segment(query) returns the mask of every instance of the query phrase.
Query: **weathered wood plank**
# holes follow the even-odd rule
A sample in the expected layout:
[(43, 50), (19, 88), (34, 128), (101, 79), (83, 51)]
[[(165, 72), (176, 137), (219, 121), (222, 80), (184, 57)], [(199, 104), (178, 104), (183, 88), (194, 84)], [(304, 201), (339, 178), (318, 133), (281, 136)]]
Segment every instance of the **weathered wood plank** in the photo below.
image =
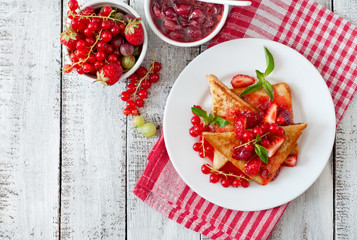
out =
[[(357, 196), (357, 179), (354, 169), (357, 168), (356, 158), (357, 152), (357, 137), (356, 133), (357, 129), (357, 99), (355, 96), (337, 130), (336, 142), (335, 171), (335, 239), (357, 239), (357, 206), (356, 202)], [(357, 6), (357, 1), (342, 0), (334, 1), (334, 11), (341, 16), (347, 19), (357, 25), (357, 16), (356, 12)]]
[[(64, 75), (63, 79), (62, 110), (63, 114), (62, 125), (62, 153), (61, 230), (61, 239), (125, 239), (126, 183), (126, 119), (122, 113), (120, 95), (126, 84), (121, 82), (109, 88), (95, 82), (75, 73)], [(68, 12), (64, 2), (64, 13)], [(81, 5), (85, 1), (80, 1)]]
[(58, 181), (59, 174), (60, 114), (60, 107), (59, 103), (60, 95), (60, 46), (58, 38), (61, 22), (60, 1), (14, 1), (0, 0), (0, 7), (0, 140), (0, 239), (56, 239), (58, 235), (59, 186)]
[[(187, 229), (180, 225), (170, 220), (151, 209), (143, 203), (132, 192), (136, 183), (144, 171), (147, 161), (146, 157), (161, 133), (161, 128), (155, 137), (148, 139), (142, 136), (135, 134), (131, 121), (132, 117), (128, 117), (127, 156), (127, 173), (128, 185), (127, 192), (128, 209), (127, 228), (128, 239), (147, 239), (149, 235), (151, 239), (199, 239), (199, 234)], [(148, 68), (152, 60), (150, 50), (154, 51), (157, 56), (157, 61), (162, 62), (162, 69), (160, 73), (160, 81), (152, 85), (149, 91), (149, 95), (144, 107), (140, 111), (141, 115), (148, 121), (160, 126), (162, 125), (164, 108), (166, 103), (166, 99), (175, 80), (183, 69), (199, 52), (199, 48), (181, 48), (172, 46), (167, 44), (158, 38), (146, 24), (149, 36), (149, 43), (147, 56), (143, 64)], [(141, 15), (146, 23), (144, 15), (143, 5), (142, 1), (130, 1), (131, 6)], [(124, 109), (124, 104), (121, 104), (120, 108)]]

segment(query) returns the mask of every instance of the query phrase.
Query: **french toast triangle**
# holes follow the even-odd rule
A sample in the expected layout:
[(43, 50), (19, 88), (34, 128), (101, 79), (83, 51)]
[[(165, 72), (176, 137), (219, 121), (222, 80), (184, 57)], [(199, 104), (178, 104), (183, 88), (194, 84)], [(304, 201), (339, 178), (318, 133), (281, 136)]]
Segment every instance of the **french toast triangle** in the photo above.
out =
[(257, 110), (246, 102), (233, 92), (214, 75), (211, 74), (206, 76), (206, 78), (209, 84), (212, 101), (212, 113), (216, 116), (225, 117), (227, 114), (227, 112), (238, 109), (241, 110), (250, 110), (254, 112)]
[[(263, 178), (261, 175), (261, 168), (256, 176), (252, 176), (248, 175), (251, 179), (258, 183), (258, 184), (265, 185), (272, 179), (279, 168), (296, 145), (299, 138), (303, 131), (307, 126), (307, 124), (295, 124), (293, 125), (282, 126), (284, 133), (285, 140), (273, 156), (268, 159), (268, 163), (264, 165), (264, 169), (268, 169), (269, 173), (268, 178)], [(246, 160), (237, 160), (232, 158), (233, 152), (233, 148), (238, 146), (240, 141), (241, 140), (237, 139), (234, 132), (216, 133), (204, 132), (203, 137), (215, 148), (215, 152), (217, 151), (232, 163), (243, 172), (245, 173), (245, 169)]]

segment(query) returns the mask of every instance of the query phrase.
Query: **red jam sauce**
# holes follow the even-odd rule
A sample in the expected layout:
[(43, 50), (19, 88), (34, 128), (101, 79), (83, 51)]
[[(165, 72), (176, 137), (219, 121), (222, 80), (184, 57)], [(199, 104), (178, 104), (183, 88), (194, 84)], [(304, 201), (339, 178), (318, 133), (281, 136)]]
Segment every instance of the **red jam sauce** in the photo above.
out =
[(193, 0), (151, 0), (151, 15), (156, 26), (165, 36), (173, 40), (181, 42), (194, 42), (204, 38), (207, 36), (216, 28), (222, 17), (223, 10), (223, 6), (219, 4), (206, 3)]

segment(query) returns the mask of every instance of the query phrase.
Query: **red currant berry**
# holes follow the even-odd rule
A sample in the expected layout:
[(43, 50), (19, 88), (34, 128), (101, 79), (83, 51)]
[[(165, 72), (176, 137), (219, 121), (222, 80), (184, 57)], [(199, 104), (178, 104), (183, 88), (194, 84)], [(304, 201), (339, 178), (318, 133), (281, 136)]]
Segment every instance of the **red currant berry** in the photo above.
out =
[(110, 29), (111, 24), (110, 21), (107, 20), (103, 20), (101, 24), (101, 28), (104, 30), (106, 30)]
[(230, 186), (231, 184), (231, 183), (228, 178), (223, 178), (221, 181), (221, 185), (226, 188)]
[(284, 117), (280, 116), (276, 118), (276, 122), (278, 125), (282, 125), (286, 122), (285, 121)]
[(130, 115), (131, 113), (131, 109), (127, 108), (126, 107), (123, 111), (123, 114), (126, 115)]
[(109, 31), (103, 31), (101, 34), (101, 40), (105, 42), (107, 42), (111, 41), (112, 37), (112, 33)]
[(114, 63), (115, 63), (119, 61), (119, 59), (117, 55), (113, 53), (114, 54), (110, 54), (107, 59), (109, 61), (107, 62)]
[(102, 51), (97, 51), (96, 55), (96, 59), (99, 61), (103, 61), (106, 57), (105, 53)]
[(276, 135), (280, 137), (284, 136), (284, 132), (285, 133), (283, 129), (284, 128), (278, 127), (278, 132), (277, 130)]
[(139, 98), (139, 99), (136, 100), (135, 103), (136, 101), (136, 106), (139, 107), (143, 107), (144, 105), (144, 100)]
[(142, 82), (141, 85), (144, 89), (149, 89), (151, 86), (151, 82), (147, 80), (146, 80)]
[(156, 73), (158, 73), (161, 69), (161, 64), (158, 62), (154, 62), (154, 67), (153, 71)]
[(79, 58), (83, 57), (87, 57), (88, 53), (89, 53), (89, 49), (87, 48), (83, 48), (85, 49), (79, 49), (75, 52), (77, 52), (77, 57)]
[(155, 72), (151, 73), (149, 76), (149, 80), (152, 82), (158, 82), (160, 78), (159, 74)]
[(213, 153), (214, 151), (214, 147), (208, 143), (206, 142), (205, 141), (204, 147), (206, 152), (209, 153)]
[(125, 91), (121, 93), (121, 96), (120, 96), (123, 101), (128, 101), (130, 98), (130, 93), (129, 93), (126, 91)]
[(104, 62), (100, 61), (96, 61), (94, 64), (94, 67), (98, 70), (99, 70), (105, 65)]
[(76, 44), (76, 48), (78, 49), (82, 49), (87, 48), (87, 45), (85, 41), (83, 40), (78, 40)]
[(265, 138), (261, 140), (261, 145), (266, 148), (268, 148), (270, 144), (270, 141), (267, 139)]
[(92, 31), (97, 31), (99, 28), (98, 24), (95, 22), (90, 22), (87, 27), (87, 29), (91, 30)]
[(132, 100), (128, 100), (126, 103), (126, 107), (130, 109), (134, 109), (136, 105), (134, 101)]
[(112, 11), (112, 8), (110, 6), (106, 6), (102, 8), (102, 12), (104, 15), (105, 16), (109, 16)]
[(118, 35), (120, 32), (120, 27), (118, 25), (115, 25), (111, 28), (110, 32), (111, 30), (112, 35)]
[(71, 11), (75, 11), (78, 7), (78, 3), (77, 0), (69, 0), (68, 3), (69, 8)]
[(77, 62), (78, 60), (78, 58), (74, 52), (70, 54), (70, 57), (73, 62)]
[(138, 75), (134, 73), (135, 74), (130, 75), (128, 78), (131, 83), (136, 84), (139, 79), (139, 76)]
[(241, 185), (244, 189), (245, 188), (249, 187), (250, 184), (249, 181), (248, 181), (244, 179), (242, 179), (241, 181)]
[(199, 117), (195, 115), (191, 118), (191, 121), (192, 125), (196, 125), (201, 123), (201, 121), (200, 117)]
[(95, 41), (96, 40), (92, 37), (86, 37), (85, 40), (87, 45), (90, 46), (94, 45)]
[(64, 64), (63, 71), (66, 73), (70, 73), (73, 69), (73, 68), (71, 64), (66, 64), (65, 66)]
[(253, 128), (253, 133), (256, 137), (258, 134), (261, 136), (263, 135), (263, 131), (262, 128), (258, 127), (254, 127), (256, 128)]
[(265, 123), (261, 125), (260, 126), (261, 130), (262, 128), (263, 134), (268, 132), (270, 127), (270, 125), (266, 123)]
[(206, 153), (203, 151), (199, 151), (199, 155), (201, 158), (205, 158), (206, 157)]
[(254, 139), (254, 136), (252, 132), (247, 130), (247, 131), (244, 132), (242, 138), (243, 140), (247, 142), (250, 141)]
[(192, 137), (196, 137), (199, 135), (194, 131), (194, 127), (191, 127), (189, 131), (189, 132)]
[(136, 72), (136, 74), (140, 77), (144, 77), (146, 75), (147, 71), (148, 70), (144, 67), (139, 67)]
[(141, 89), (140, 91), (139, 89), (138, 95), (141, 99), (145, 99), (148, 95), (148, 93), (146, 89)]
[(70, 9), (67, 13), (67, 17), (72, 20), (74, 18), (73, 14), (77, 14), (76, 13), (71, 11)]
[(92, 37), (94, 33), (95, 32), (87, 28), (85, 29), (84, 30), (84, 35), (87, 37)]
[(219, 175), (218, 175), (215, 173), (211, 173), (210, 176), (210, 182), (213, 183), (217, 183), (218, 182), (220, 178)]
[(197, 135), (201, 135), (204, 130), (203, 126), (201, 125), (196, 125), (192, 128), (194, 128), (194, 130)]
[(106, 47), (107, 47), (107, 43), (102, 41), (98, 41), (97, 46), (97, 50), (101, 51), (105, 51)]
[(131, 84), (128, 84), (127, 88), (127, 92), (131, 94), (135, 92), (136, 90), (136, 86), (134, 84), (130, 83)]
[(242, 183), (240, 179), (236, 178), (235, 178), (232, 183), (232, 184), (234, 187), (238, 187), (241, 186)]
[(95, 69), (93, 65), (89, 63), (85, 63), (84, 65), (83, 63), (83, 70), (86, 74), (87, 73), (95, 71)]
[(270, 125), (269, 129), (270, 133), (275, 134), (277, 134), (278, 130), (279, 132), (279, 127), (274, 123), (270, 124)]
[(122, 23), (118, 23), (120, 24), (118, 25), (121, 31), (124, 31), (126, 27), (126, 25)]
[(139, 112), (137, 108), (135, 108), (131, 110), (131, 114), (135, 116), (139, 115)]
[(87, 14), (87, 15), (91, 15), (95, 13), (95, 11), (93, 7), (89, 6), (85, 8), (84, 8), (83, 12)]
[(92, 55), (91, 53), (87, 61), (90, 63), (94, 63), (93, 64), (97, 61), (96, 60), (95, 54), (92, 53)]
[(83, 68), (81, 67), (76, 69), (78, 74), (84, 74)]
[(193, 150), (197, 152), (201, 151), (202, 149), (202, 143), (201, 142), (197, 142), (193, 144)]
[(203, 164), (201, 168), (202, 173), (205, 174), (210, 174), (211, 173), (211, 169), (205, 164)]
[(252, 143), (251, 143), (244, 145), (245, 150), (251, 152), (249, 151), (253, 151), (254, 147)]

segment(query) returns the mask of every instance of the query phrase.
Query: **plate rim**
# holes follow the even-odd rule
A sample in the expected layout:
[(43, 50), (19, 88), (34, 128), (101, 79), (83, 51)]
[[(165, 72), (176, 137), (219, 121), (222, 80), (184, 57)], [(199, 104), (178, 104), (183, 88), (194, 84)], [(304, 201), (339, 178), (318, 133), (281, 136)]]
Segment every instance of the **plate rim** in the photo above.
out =
[[(188, 64), (184, 68), (176, 79), (171, 89), (166, 101), (163, 122), (163, 132), (167, 132), (167, 112), (168, 106), (170, 102), (172, 97), (172, 93), (178, 85), (179, 80), (185, 71), (188, 66), (194, 62), (198, 61), (197, 59), (201, 58), (201, 56), (215, 50), (214, 49), (221, 47), (224, 45), (232, 44), (232, 42), (253, 41), (263, 45), (265, 41), (266, 42), (272, 44), (280, 45), (280, 47), (286, 48), (292, 50), (305, 60), (312, 68), (318, 75), (323, 87), (323, 91), (327, 91), (328, 95), (328, 101), (329, 109), (332, 111), (333, 119), (330, 119), (332, 127), (331, 138), (329, 141), (329, 145), (326, 149), (326, 154), (327, 156), (323, 165), (316, 176), (303, 190), (296, 193), (290, 198), (290, 200), (283, 201), (278, 204), (274, 204), (268, 205), (264, 207), (259, 207), (233, 208), (217, 202), (216, 201), (212, 201), (204, 197), (201, 190), (191, 185), (189, 180), (180, 172), (180, 169), (172, 159), (173, 154), (169, 145), (171, 144), (166, 144), (166, 148), (171, 162), (173, 165), (175, 170), (184, 182), (195, 192), (201, 197), (210, 202), (219, 206), (229, 209), (243, 211), (257, 211), (269, 209), (283, 205), (293, 200), (302, 194), (310, 188), (316, 181), (321, 175), (327, 164), (332, 151), (335, 140), (336, 132), (336, 122), (335, 107), (333, 102), (332, 97), (326, 82), (314, 65), (304, 56), (300, 53), (294, 49), (284, 44), (274, 41), (268, 39), (258, 38), (241, 38), (227, 41), (216, 45), (206, 50), (198, 55)], [(167, 134), (164, 134), (165, 143), (169, 143)]]

